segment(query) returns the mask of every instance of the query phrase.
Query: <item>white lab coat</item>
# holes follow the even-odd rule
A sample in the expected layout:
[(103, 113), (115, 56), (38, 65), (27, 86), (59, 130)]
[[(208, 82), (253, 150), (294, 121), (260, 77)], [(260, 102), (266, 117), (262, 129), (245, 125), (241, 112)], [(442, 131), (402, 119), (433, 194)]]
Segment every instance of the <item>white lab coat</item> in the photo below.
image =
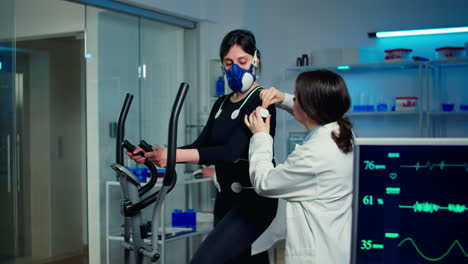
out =
[[(318, 128), (311, 138), (302, 145), (298, 145), (285, 162), (274, 168), (271, 162), (273, 151), (273, 140), (269, 134), (263, 132), (255, 133), (251, 139), (249, 148), (250, 176), (252, 184), (258, 194), (268, 197), (281, 198), (286, 200), (286, 207), (287, 227), (285, 260), (287, 264), (336, 264), (349, 263), (350, 259), (351, 233), (352, 176), (353, 158), (352, 153), (345, 154), (341, 152), (331, 137), (332, 131), (339, 131), (338, 124), (334, 122)], [(285, 101), (284, 105), (292, 106), (292, 102)], [(289, 95), (286, 99), (292, 99)]]

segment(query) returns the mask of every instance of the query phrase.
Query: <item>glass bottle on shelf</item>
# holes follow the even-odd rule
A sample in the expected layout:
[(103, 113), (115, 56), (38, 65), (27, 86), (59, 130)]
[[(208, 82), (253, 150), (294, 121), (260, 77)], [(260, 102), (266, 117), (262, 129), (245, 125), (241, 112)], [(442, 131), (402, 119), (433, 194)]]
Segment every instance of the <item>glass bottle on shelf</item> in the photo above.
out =
[(223, 76), (219, 76), (217, 81), (216, 82), (216, 92), (215, 96), (218, 97), (220, 97), (224, 95), (225, 91), (224, 84), (224, 80)]

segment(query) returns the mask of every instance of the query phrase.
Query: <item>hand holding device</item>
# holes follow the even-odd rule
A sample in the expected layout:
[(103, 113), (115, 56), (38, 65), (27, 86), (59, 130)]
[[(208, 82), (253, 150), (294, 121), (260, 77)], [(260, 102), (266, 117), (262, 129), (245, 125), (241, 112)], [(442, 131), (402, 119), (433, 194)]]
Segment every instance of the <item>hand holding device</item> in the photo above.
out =
[(267, 89), (263, 89), (261, 92), (260, 90), (260, 98), (262, 101), (262, 106), (263, 108), (267, 108), (272, 104), (276, 103), (281, 102), (283, 101), (285, 97), (285, 93), (273, 87)]

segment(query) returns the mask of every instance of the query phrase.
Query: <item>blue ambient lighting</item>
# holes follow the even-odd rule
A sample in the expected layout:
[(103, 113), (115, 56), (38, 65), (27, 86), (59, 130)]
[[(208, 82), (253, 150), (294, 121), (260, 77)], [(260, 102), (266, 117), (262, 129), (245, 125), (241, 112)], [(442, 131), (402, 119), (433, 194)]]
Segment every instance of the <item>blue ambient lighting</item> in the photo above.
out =
[(411, 30), (393, 31), (388, 31), (376, 32), (376, 37), (380, 38), (385, 37), (393, 37), (406, 36), (427, 35), (440, 34), (455, 33), (459, 33), (468, 32), (468, 27), (454, 27), (450, 28), (446, 28), (424, 29)]
[(341, 65), (343, 66), (337, 66), (336, 68), (339, 70), (348, 70), (352, 67), (345, 65)]

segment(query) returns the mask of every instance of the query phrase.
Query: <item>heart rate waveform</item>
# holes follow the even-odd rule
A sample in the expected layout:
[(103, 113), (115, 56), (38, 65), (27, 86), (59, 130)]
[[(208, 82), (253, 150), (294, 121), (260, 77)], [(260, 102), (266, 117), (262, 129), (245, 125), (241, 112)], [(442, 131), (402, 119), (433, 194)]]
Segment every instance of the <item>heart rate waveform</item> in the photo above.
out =
[(429, 261), (436, 262), (436, 261), (440, 261), (450, 254), (450, 253), (456, 245), (461, 251), (464, 256), (464, 257), (468, 259), (468, 255), (467, 253), (461, 244), (458, 240), (454, 240), (450, 246), (446, 251), (446, 252), (441, 255), (437, 257), (430, 257), (424, 254), (419, 248), (415, 242), (412, 238), (406, 238), (399, 242), (398, 246), (400, 247), (407, 242), (411, 243), (421, 257)]
[(416, 172), (417, 171), (420, 169), (427, 169), (431, 170), (435, 167), (439, 167), (441, 169), (439, 170), (444, 170), (444, 168), (453, 167), (464, 167), (467, 172), (468, 170), (468, 163), (466, 162), (462, 164), (451, 164), (447, 163), (446, 165), (445, 161), (441, 161), (440, 163), (436, 163), (432, 164), (432, 163), (428, 161), (424, 164), (420, 164), (422, 163), (418, 162), (414, 165), (400, 165), (401, 168), (415, 168)]
[(468, 209), (466, 205), (456, 204), (449, 204), (445, 207), (439, 205), (434, 203), (424, 202), (420, 203), (417, 201), (412, 205), (399, 205), (399, 208), (409, 209), (408, 208), (415, 210), (413, 211), (415, 212), (434, 213), (439, 211), (440, 210), (447, 210), (454, 213), (463, 213), (468, 210)]

